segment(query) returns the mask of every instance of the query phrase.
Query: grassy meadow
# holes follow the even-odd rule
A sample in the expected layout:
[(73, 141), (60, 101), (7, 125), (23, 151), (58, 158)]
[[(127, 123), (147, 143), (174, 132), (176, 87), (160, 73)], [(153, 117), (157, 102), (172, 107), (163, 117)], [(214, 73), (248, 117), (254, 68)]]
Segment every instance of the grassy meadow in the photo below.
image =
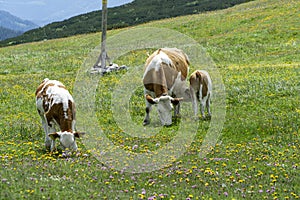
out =
[[(76, 141), (82, 153), (65, 158), (60, 150), (52, 154), (44, 150), (44, 133), (35, 106), (35, 89), (45, 77), (60, 80), (72, 91), (77, 73), (92, 50), (100, 44), (101, 33), (97, 33), (0, 48), (0, 172), (0, 199), (300, 199), (300, 193), (300, 59), (300, 39), (299, 34), (300, 2), (292, 0), (258, 0), (224, 10), (195, 15), (191, 15), (143, 24), (139, 27), (155, 27), (172, 29), (187, 35), (197, 41), (213, 59), (223, 79), (226, 92), (226, 118), (222, 131), (222, 135), (204, 158), (199, 157), (199, 150), (211, 121), (200, 120), (197, 133), (184, 155), (174, 160), (166, 167), (152, 172), (138, 173), (128, 173), (103, 164), (94, 157), (91, 149), (85, 147), (81, 140)], [(97, 122), (102, 125), (104, 134), (115, 144), (128, 152), (143, 152), (155, 150), (171, 141), (180, 123), (176, 120), (171, 127), (164, 127), (156, 134), (148, 138), (131, 137), (119, 129), (113, 119), (110, 101), (112, 90), (126, 71), (101, 77), (102, 87), (97, 90)], [(130, 102), (132, 119), (142, 124), (144, 113), (143, 87), (139, 87), (135, 92)], [(115, 62), (134, 67), (145, 62), (148, 50), (139, 50), (124, 55)], [(107, 32), (110, 37), (128, 29), (119, 29)], [(214, 105), (212, 101), (212, 115), (214, 115)], [(191, 73), (197, 66), (192, 66)]]

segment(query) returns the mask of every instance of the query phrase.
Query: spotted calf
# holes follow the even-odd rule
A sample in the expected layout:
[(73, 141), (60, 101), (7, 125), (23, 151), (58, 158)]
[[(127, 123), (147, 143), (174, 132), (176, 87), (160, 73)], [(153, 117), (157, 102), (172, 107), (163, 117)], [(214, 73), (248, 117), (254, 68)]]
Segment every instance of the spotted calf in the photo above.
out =
[(193, 112), (194, 110), (194, 115), (197, 116), (198, 114), (198, 101), (200, 101), (200, 106), (202, 118), (205, 119), (204, 108), (205, 106), (207, 109), (209, 119), (211, 117), (210, 106), (210, 100), (212, 93), (212, 82), (210, 76), (207, 71), (201, 70), (195, 70), (191, 75), (189, 80), (190, 82), (190, 90), (192, 102)]
[[(55, 144), (55, 139), (58, 138), (63, 149), (77, 150), (77, 145), (74, 137), (79, 137), (85, 133), (77, 132), (75, 130), (75, 106), (74, 101), (71, 95), (66, 88), (62, 83), (56, 80), (49, 80), (47, 77), (38, 87), (35, 94), (36, 96), (36, 104), (37, 110), (41, 118), (43, 127), (45, 132), (45, 144), (46, 148), (52, 152), (56, 149)], [(57, 126), (61, 131), (55, 131)]]

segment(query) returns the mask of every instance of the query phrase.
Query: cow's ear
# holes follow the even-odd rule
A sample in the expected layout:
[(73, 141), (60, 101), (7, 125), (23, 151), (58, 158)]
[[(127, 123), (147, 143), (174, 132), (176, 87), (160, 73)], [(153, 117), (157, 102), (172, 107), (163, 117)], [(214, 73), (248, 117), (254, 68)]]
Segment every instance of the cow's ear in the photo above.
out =
[(200, 71), (196, 71), (196, 77), (201, 79), (201, 72)]
[(79, 138), (85, 134), (85, 132), (74, 132), (74, 136), (78, 138)]
[(171, 101), (172, 104), (175, 105), (180, 104), (178, 103), (184, 99), (182, 98), (172, 98)]
[(47, 135), (53, 140), (55, 140), (55, 139), (60, 137), (60, 134), (57, 132), (53, 132), (55, 133), (51, 133)]
[(157, 104), (159, 102), (159, 98), (157, 98), (153, 99), (150, 95), (146, 94), (145, 97), (147, 101), (151, 104)]

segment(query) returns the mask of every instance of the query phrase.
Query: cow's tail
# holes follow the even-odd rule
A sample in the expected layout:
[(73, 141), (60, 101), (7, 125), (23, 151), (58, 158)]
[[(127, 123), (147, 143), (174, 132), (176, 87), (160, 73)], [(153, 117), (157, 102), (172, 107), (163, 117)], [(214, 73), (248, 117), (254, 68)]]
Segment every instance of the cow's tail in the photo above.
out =
[(162, 49), (160, 49), (162, 48), (158, 49), (157, 54), (158, 55)]

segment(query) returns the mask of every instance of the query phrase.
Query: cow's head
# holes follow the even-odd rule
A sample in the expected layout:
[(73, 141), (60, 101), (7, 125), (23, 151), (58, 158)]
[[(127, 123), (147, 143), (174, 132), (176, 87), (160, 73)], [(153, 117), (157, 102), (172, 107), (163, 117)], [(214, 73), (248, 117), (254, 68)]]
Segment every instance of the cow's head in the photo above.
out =
[(70, 132), (66, 131), (62, 132), (60, 131), (58, 132), (50, 133), (49, 136), (52, 140), (56, 140), (54, 139), (59, 138), (60, 142), (61, 145), (64, 150), (67, 149), (76, 151), (77, 149), (77, 145), (75, 139), (75, 137), (79, 138), (86, 133), (80, 132)]
[(184, 99), (180, 98), (172, 98), (171, 96), (167, 95), (161, 96), (157, 98), (153, 98), (149, 95), (146, 95), (146, 99), (149, 103), (153, 104), (157, 104), (157, 108), (162, 125), (166, 125), (167, 126), (172, 124), (172, 113), (173, 105), (176, 105), (182, 100)]

